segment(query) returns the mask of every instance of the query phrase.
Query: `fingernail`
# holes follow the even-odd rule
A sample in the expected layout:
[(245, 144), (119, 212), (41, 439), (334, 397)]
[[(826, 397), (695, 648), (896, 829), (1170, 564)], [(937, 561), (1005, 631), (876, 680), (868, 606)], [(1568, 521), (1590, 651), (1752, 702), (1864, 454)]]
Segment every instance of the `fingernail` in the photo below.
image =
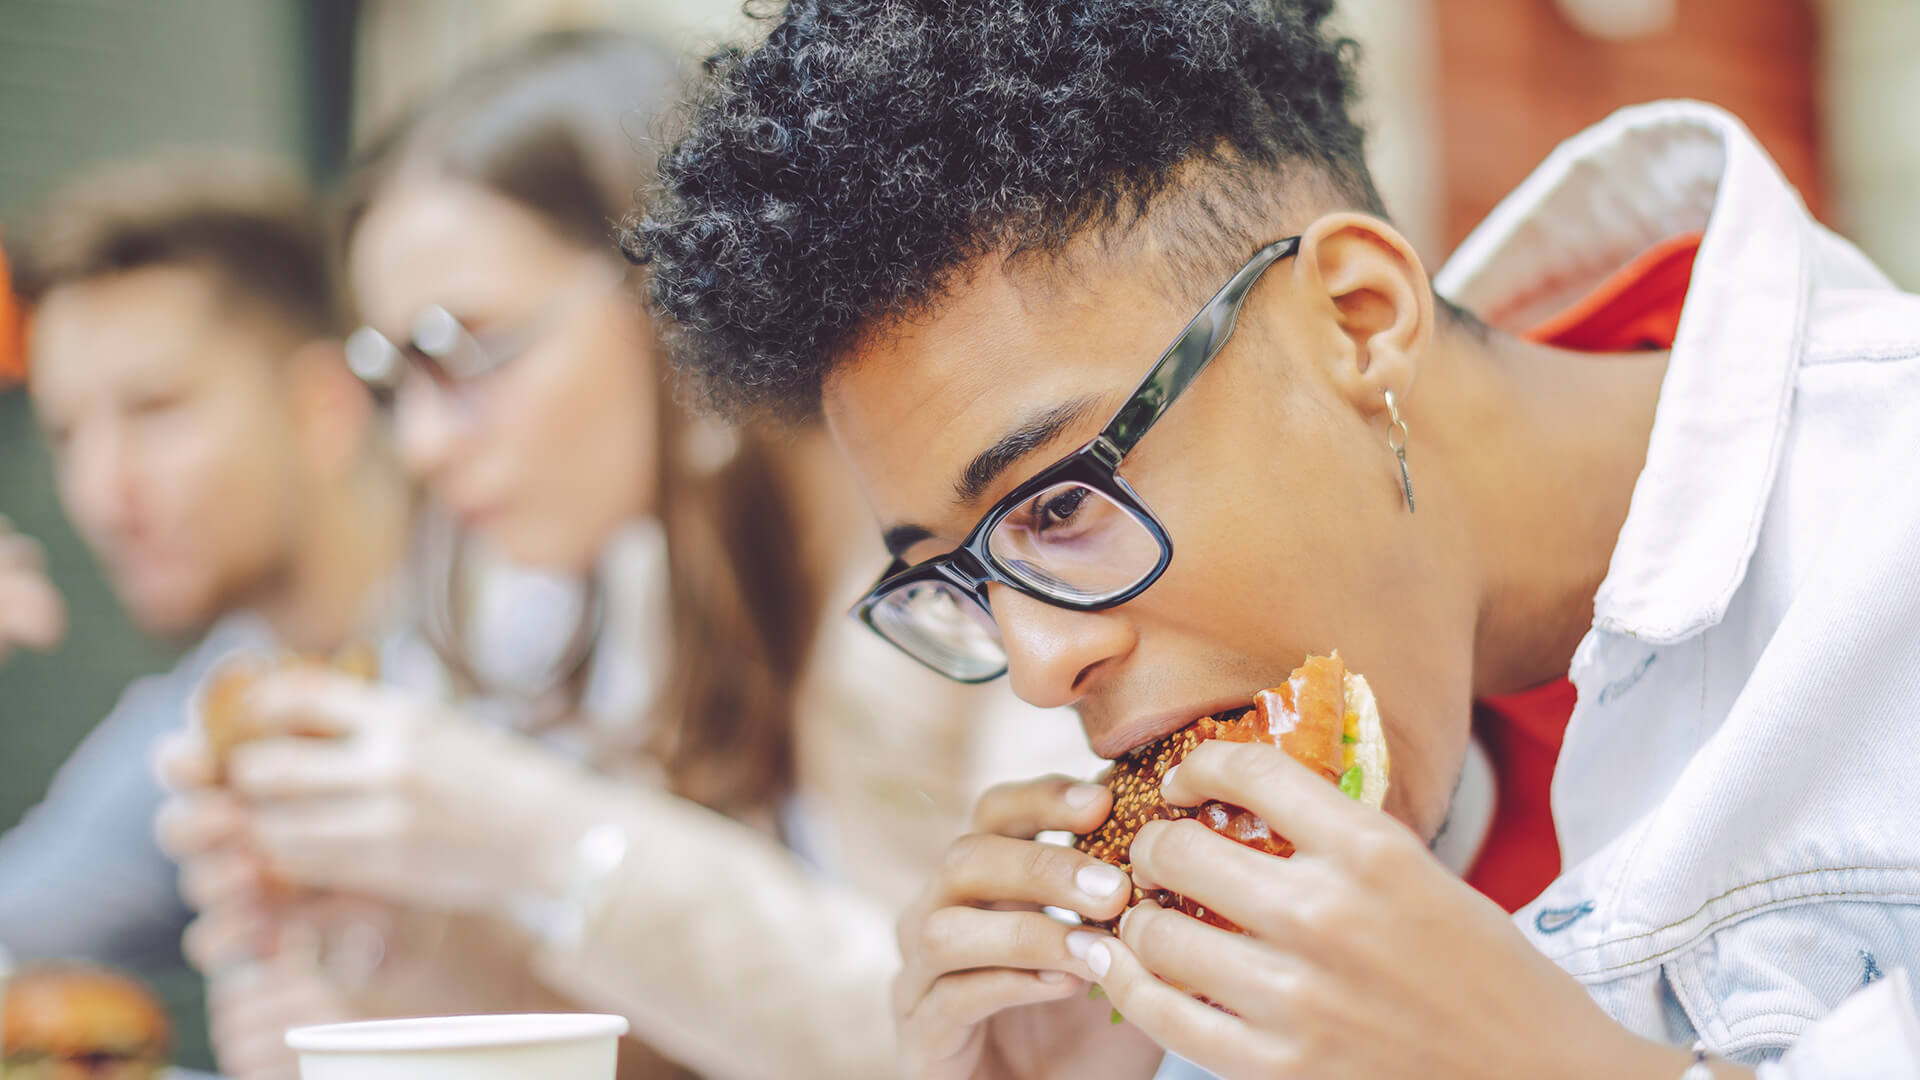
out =
[(1119, 920), (1116, 926), (1116, 935), (1124, 937), (1125, 935), (1127, 926), (1130, 919), (1140, 905), (1136, 904), (1128, 907)]
[(1121, 872), (1115, 868), (1104, 864), (1096, 864), (1083, 867), (1075, 873), (1075, 885), (1084, 893), (1091, 897), (1098, 899), (1109, 897), (1116, 893), (1123, 886), (1125, 879)]
[(1108, 946), (1103, 943), (1094, 943), (1088, 947), (1084, 961), (1096, 977), (1103, 977), (1108, 973), (1111, 963), (1111, 955)]
[(1069, 953), (1074, 959), (1085, 961), (1091, 948), (1100, 942), (1101, 935), (1088, 931), (1073, 931), (1068, 934), (1066, 943)]
[(1093, 805), (1105, 789), (1099, 785), (1087, 784), (1079, 784), (1067, 789), (1063, 797), (1066, 803), (1074, 809), (1084, 809)]
[(1174, 778), (1177, 774), (1181, 766), (1177, 764), (1167, 770), (1163, 775), (1161, 787), (1162, 791), (1166, 790), (1173, 784)]
[(1042, 982), (1049, 983), (1057, 983), (1061, 982), (1067, 978), (1067, 973), (1055, 970), (1045, 970), (1038, 972), (1038, 977)]

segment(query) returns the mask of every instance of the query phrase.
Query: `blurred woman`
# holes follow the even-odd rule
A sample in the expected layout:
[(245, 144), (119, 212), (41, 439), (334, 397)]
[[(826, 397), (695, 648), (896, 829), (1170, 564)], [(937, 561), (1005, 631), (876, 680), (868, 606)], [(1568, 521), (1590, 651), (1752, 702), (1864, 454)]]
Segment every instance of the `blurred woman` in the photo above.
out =
[[(578, 1006), (620, 1013), (664, 1057), (710, 1077), (873, 1077), (893, 1072), (887, 983), (897, 962), (891, 920), (984, 783), (1055, 763), (1085, 772), (1084, 748), (1035, 746), (1019, 707), (985, 710), (867, 642), (837, 610), (872, 554), (860, 540), (867, 518), (815, 432), (775, 441), (683, 419), (668, 390), (649, 326), (609, 236), (645, 179), (636, 140), (673, 99), (676, 64), (662, 53), (618, 34), (572, 33), (545, 37), (466, 75), (370, 150), (349, 188), (344, 229), (349, 274), (367, 325), (349, 344), (355, 371), (391, 400), (398, 451), (439, 509), (420, 526), (408, 612), (439, 653), (453, 707), (311, 669), (269, 677), (248, 700), (262, 726), (333, 739), (271, 739), (239, 748), (225, 768), (232, 794), (209, 787), (218, 765), (190, 740), (165, 765), (182, 794), (162, 822), (202, 916), (189, 938), (196, 959), (216, 973), (265, 951), (238, 994), (214, 994), (216, 1040), (266, 1074), (286, 1063), (274, 1048), (284, 1025), (343, 1016)], [(348, 951), (310, 941), (286, 884), (383, 907), (372, 944)], [(500, 559), (548, 570), (546, 577), (499, 573)], [(348, 976), (332, 953), (361, 957)]]

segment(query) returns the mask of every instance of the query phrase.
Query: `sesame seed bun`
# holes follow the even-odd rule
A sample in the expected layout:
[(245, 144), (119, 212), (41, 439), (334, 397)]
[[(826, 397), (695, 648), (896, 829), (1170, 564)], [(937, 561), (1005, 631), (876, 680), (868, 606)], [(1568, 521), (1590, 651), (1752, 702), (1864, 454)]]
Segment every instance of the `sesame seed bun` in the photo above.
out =
[[(1372, 692), (1364, 677), (1348, 672), (1337, 653), (1326, 657), (1310, 657), (1284, 684), (1256, 695), (1255, 705), (1207, 717), (1161, 740), (1138, 748), (1115, 762), (1104, 781), (1115, 797), (1108, 819), (1095, 831), (1075, 838), (1074, 847), (1131, 874), (1130, 847), (1139, 830), (1151, 821), (1194, 817), (1228, 838), (1276, 857), (1290, 857), (1295, 847), (1248, 810), (1215, 801), (1188, 808), (1165, 803), (1160, 790), (1166, 774), (1200, 743), (1212, 739), (1275, 744), (1362, 803), (1379, 809), (1388, 787), (1389, 759), (1382, 721)], [(1149, 892), (1136, 886), (1129, 907), (1147, 898), (1226, 929), (1239, 930), (1231, 922), (1191, 900), (1164, 890)], [(1116, 920), (1091, 924), (1112, 930)]]
[(1365, 677), (1349, 672), (1345, 678), (1347, 708), (1357, 719), (1357, 741), (1351, 745), (1353, 763), (1361, 767), (1362, 785), (1357, 801), (1376, 809), (1383, 807), (1388, 785), (1390, 766), (1390, 757), (1383, 725), (1376, 700)]

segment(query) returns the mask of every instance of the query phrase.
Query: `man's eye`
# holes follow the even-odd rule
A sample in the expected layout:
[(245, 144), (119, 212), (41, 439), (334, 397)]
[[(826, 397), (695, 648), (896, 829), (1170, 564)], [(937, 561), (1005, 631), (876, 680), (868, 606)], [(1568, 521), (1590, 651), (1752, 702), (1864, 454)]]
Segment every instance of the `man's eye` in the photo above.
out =
[(173, 393), (156, 393), (138, 398), (131, 402), (130, 411), (137, 416), (148, 416), (170, 412), (182, 406), (185, 402), (184, 395)]
[(1079, 510), (1088, 493), (1086, 488), (1075, 487), (1048, 497), (1037, 499), (1034, 506), (1034, 525), (1037, 531), (1044, 532), (1051, 528), (1057, 528), (1068, 523)]

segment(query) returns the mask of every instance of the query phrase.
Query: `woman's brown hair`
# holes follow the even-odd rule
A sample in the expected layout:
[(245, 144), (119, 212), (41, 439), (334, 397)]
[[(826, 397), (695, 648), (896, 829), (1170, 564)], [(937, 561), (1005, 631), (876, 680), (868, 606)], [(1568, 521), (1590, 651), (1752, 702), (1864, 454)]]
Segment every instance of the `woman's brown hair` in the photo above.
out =
[[(656, 706), (648, 748), (664, 762), (675, 792), (733, 814), (769, 809), (791, 785), (793, 702), (817, 621), (820, 596), (801, 566), (792, 496), (780, 480), (769, 444), (749, 433), (729, 433), (724, 453), (703, 452), (696, 427), (671, 393), (661, 393), (657, 418), (659, 511), (667, 539), (669, 574), (668, 684)], [(614, 231), (648, 181), (654, 155), (644, 141), (678, 99), (680, 77), (674, 56), (641, 39), (617, 32), (588, 30), (544, 34), (468, 71), (362, 153), (343, 193), (341, 237), (346, 240), (387, 185), (400, 173), (446, 176), (482, 186), (530, 211), (567, 241), (619, 258)]]

